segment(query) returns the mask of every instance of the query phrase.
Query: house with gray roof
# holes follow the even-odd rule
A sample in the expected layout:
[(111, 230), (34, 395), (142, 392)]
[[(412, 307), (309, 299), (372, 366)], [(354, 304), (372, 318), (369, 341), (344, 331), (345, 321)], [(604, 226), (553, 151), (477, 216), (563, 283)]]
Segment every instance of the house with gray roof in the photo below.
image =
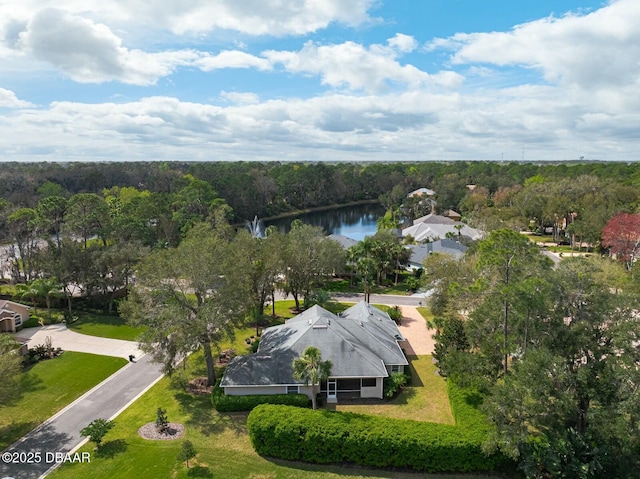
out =
[(342, 247), (342, 248), (346, 250), (347, 249), (358, 244), (358, 241), (349, 237), (343, 235), (335, 234), (329, 234), (328, 238), (339, 243)]
[(422, 268), (424, 260), (430, 255), (434, 253), (447, 254), (457, 259), (461, 258), (467, 250), (469, 248), (463, 244), (451, 239), (443, 239), (432, 242), (416, 245), (407, 245), (406, 247), (412, 252), (409, 261), (409, 268), (414, 269)]
[(412, 225), (402, 230), (402, 237), (410, 236), (417, 242), (423, 242), (434, 241), (447, 238), (447, 236), (462, 237), (468, 241), (475, 241), (481, 239), (483, 235), (481, 231), (470, 227), (465, 224), (443, 216), (432, 214), (415, 219)]
[(404, 338), (395, 322), (384, 312), (362, 301), (337, 315), (326, 310), (317, 305), (288, 320), (285, 324), (264, 329), (257, 353), (233, 358), (227, 367), (220, 385), (228, 395), (278, 394), (303, 393), (312, 396), (312, 387), (293, 377), (293, 361), (310, 345), (320, 349), (323, 360), (332, 360), (331, 374), (327, 381), (323, 381), (320, 388), (322, 394), (330, 401), (337, 401), (338, 397), (383, 398), (383, 380), (393, 372), (403, 372), (408, 362), (399, 344)]

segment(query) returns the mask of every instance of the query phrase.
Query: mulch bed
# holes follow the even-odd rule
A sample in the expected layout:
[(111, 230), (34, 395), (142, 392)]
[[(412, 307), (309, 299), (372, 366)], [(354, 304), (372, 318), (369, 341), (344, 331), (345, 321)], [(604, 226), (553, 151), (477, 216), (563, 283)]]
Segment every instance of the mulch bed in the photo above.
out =
[(169, 423), (165, 432), (159, 433), (154, 422), (150, 422), (139, 428), (138, 433), (142, 438), (150, 440), (171, 440), (178, 439), (184, 436), (184, 426), (179, 423)]

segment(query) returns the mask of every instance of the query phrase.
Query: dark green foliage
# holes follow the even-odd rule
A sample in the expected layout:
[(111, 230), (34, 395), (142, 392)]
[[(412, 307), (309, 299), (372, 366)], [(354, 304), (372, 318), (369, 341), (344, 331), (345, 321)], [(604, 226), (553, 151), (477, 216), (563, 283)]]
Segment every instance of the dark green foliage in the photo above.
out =
[[(437, 331), (434, 336), (435, 346), (433, 356), (437, 362), (441, 375), (448, 376), (456, 366), (455, 355), (450, 353), (457, 351), (467, 351), (471, 348), (464, 329), (464, 322), (456, 315), (450, 315), (447, 317), (436, 317), (434, 321)], [(448, 359), (454, 359), (453, 361)]]
[(226, 412), (249, 411), (262, 404), (287, 405), (302, 408), (308, 407), (310, 400), (305, 394), (287, 394), (265, 395), (231, 396), (225, 395), (223, 390), (217, 385), (212, 394), (212, 403), (218, 412)]
[(397, 324), (400, 324), (402, 317), (402, 312), (400, 306), (396, 305), (394, 305), (388, 309), (387, 313), (392, 320)]
[(487, 471), (511, 466), (510, 461), (500, 454), (486, 455), (482, 452), (481, 444), (490, 428), (485, 416), (476, 409), (478, 397), (449, 385), (451, 405), (457, 422), (456, 426), (328, 411), (315, 411), (284, 406), (264, 405), (255, 408), (250, 414), (247, 421), (248, 431), (254, 448), (261, 455), (283, 459), (319, 463), (353, 463), (364, 466), (377, 467), (409, 468), (419, 471), (438, 472)]
[(94, 420), (87, 426), (80, 431), (81, 435), (89, 438), (89, 440), (95, 443), (97, 448), (99, 448), (105, 435), (115, 426), (115, 422), (110, 420), (100, 418)]
[(409, 382), (408, 376), (402, 373), (396, 372), (390, 375), (389, 377), (384, 379), (384, 397), (391, 398), (401, 391), (404, 386)]
[(192, 442), (186, 439), (182, 444), (181, 450), (177, 458), (178, 460), (186, 462), (187, 468), (189, 468), (189, 460), (194, 458), (198, 454)]
[(169, 422), (166, 414), (166, 410), (165, 410), (160, 407), (157, 410), (155, 424), (157, 431), (163, 433), (168, 429)]

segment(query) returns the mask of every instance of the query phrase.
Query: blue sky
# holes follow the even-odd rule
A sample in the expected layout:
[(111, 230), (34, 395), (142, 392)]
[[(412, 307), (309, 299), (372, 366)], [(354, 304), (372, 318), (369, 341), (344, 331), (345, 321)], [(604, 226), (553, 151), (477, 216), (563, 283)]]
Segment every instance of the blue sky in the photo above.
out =
[(0, 161), (247, 160), (376, 161), (494, 160), (559, 161), (581, 158), (611, 161), (637, 161), (640, 124), (640, 4), (637, 0), (529, 0), (525, 1), (487, 0), (148, 0), (144, 2), (91, 0), (5, 0), (0, 3)]

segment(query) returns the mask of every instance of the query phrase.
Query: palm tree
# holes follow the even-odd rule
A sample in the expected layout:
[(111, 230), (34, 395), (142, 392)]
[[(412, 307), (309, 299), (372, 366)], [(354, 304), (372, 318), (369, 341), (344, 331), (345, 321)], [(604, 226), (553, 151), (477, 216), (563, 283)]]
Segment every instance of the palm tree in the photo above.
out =
[(16, 284), (16, 296), (23, 300), (31, 300), (34, 312), (37, 316), (37, 306), (36, 301), (38, 297), (38, 292), (32, 283), (25, 283), (23, 284)]
[(32, 281), (31, 286), (37, 293), (37, 297), (45, 299), (45, 302), (49, 319), (51, 319), (51, 298), (56, 297), (61, 297), (62, 295), (61, 291), (62, 287), (56, 280), (55, 278), (40, 278)]
[(321, 381), (327, 379), (331, 373), (332, 364), (330, 360), (322, 361), (321, 352), (317, 347), (312, 346), (308, 346), (303, 352), (301, 356), (293, 360), (293, 377), (298, 380), (303, 380), (307, 387), (310, 383), (312, 387), (312, 407), (316, 410), (316, 396), (318, 387)]

